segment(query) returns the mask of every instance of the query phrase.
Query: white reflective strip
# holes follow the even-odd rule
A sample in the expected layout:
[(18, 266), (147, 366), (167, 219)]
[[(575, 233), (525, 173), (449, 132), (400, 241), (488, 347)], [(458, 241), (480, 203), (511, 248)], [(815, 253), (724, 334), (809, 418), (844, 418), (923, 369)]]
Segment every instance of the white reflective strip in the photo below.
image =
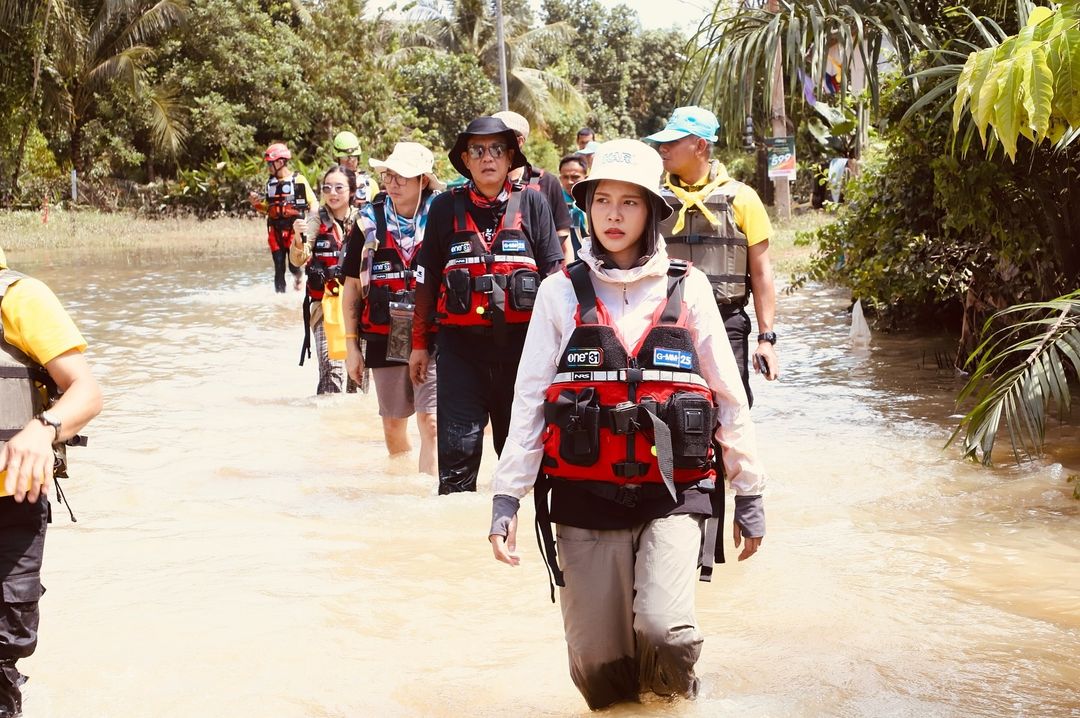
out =
[[(581, 371), (560, 372), (555, 377), (553, 383), (602, 382), (627, 382), (627, 370), (607, 371), (579, 370)], [(707, 382), (701, 376), (688, 372), (684, 372), (653, 370), (643, 370), (642, 375), (642, 382), (656, 382), (689, 384), (708, 388)]]
[[(537, 265), (533, 258), (525, 256), (503, 255), (493, 255), (493, 263), (512, 263), (536, 267)], [(463, 258), (451, 259), (447, 261), (446, 266), (450, 267), (485, 263), (482, 257), (465, 257)]]
[(372, 274), (372, 280), (389, 279), (396, 279), (405, 277), (405, 272), (394, 272), (392, 273), (380, 273)]

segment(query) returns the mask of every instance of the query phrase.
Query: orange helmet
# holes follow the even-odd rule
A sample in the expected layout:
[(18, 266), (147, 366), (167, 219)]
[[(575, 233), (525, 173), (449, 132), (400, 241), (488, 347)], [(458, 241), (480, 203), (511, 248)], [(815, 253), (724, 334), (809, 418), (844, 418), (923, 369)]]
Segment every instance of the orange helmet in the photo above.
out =
[(282, 159), (286, 160), (291, 159), (291, 152), (284, 143), (274, 143), (267, 148), (264, 154), (265, 161), (272, 162)]

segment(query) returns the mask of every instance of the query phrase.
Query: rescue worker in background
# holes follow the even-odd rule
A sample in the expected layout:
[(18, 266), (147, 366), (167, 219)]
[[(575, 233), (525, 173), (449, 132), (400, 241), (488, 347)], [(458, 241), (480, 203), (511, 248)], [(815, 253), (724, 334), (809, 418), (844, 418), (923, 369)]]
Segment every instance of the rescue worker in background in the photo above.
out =
[(698, 106), (677, 107), (663, 130), (644, 139), (657, 145), (667, 174), (662, 194), (676, 212), (660, 226), (672, 257), (690, 261), (709, 276), (743, 380), (749, 404), (754, 405), (749, 379), (748, 354), (751, 323), (745, 309), (752, 292), (758, 328), (756, 346), (753, 352), (754, 370), (772, 382), (780, 376), (779, 362), (774, 347), (777, 337), (774, 330), (775, 294), (773, 274), (768, 251), (772, 227), (763, 204), (752, 188), (730, 177), (721, 162), (710, 159), (719, 126), (714, 114)]
[(333, 138), (334, 162), (356, 173), (356, 187), (351, 201), (355, 207), (361, 208), (374, 198), (379, 191), (379, 187), (365, 171), (361, 170), (359, 164), (361, 153), (360, 143), (356, 135), (349, 131), (341, 131)]
[(21, 715), (22, 697), (20, 686), (27, 680), (16, 667), (17, 660), (29, 657), (36, 649), (40, 614), (38, 604), (44, 590), (40, 576), (47, 523), (52, 519), (47, 495), (53, 483), (57, 454), (102, 408), (102, 395), (84, 356), (87, 344), (51, 290), (43, 283), (9, 269), (0, 250), (0, 475), (0, 676), (0, 717)]
[[(495, 558), (514, 567), (518, 504), (535, 484), (537, 521), (559, 592), (572, 678), (592, 710), (623, 701), (637, 701), (640, 693), (694, 697), (699, 686), (694, 670), (703, 639), (695, 618), (695, 573), (702, 558), (702, 580), (710, 577), (714, 550), (722, 560), (722, 542), (716, 534), (724, 489), (716, 486), (713, 446), (723, 446), (723, 471), (737, 493), (733, 536), (742, 561), (756, 553), (764, 535), (763, 470), (757, 460), (754, 430), (738, 372), (708, 280), (700, 270), (669, 258), (657, 226), (671, 211), (657, 190), (663, 167), (657, 152), (640, 141), (621, 139), (600, 144), (592, 174), (572, 189), (577, 202), (588, 214), (592, 234), (573, 265), (541, 286), (523, 350), (530, 360), (518, 372), (510, 432), (493, 480), (493, 516), (489, 536)], [(558, 562), (551, 537), (550, 522), (556, 523)]]
[(587, 143), (585, 147), (576, 152), (585, 159), (587, 167), (591, 170), (592, 165), (595, 153), (600, 144), (600, 143), (594, 140)]
[(437, 196), (431, 206), (425, 239), (418, 258), (416, 300), (410, 368), (414, 384), (427, 378), (429, 331), (433, 318), (439, 325), (436, 339), (439, 494), (476, 490), (484, 430), (490, 417), (494, 449), (501, 454), (509, 423), (514, 381), (531, 311), (540, 279), (562, 268), (563, 252), (548, 206), (539, 193), (509, 182), (509, 171), (528, 164), (513, 131), (495, 117), (480, 117), (470, 122), (448, 155), (452, 164), (469, 182)]
[[(509, 178), (512, 182), (521, 183), (539, 190), (543, 195), (550, 208), (558, 236), (562, 242), (566, 261), (572, 261), (574, 255), (570, 238), (572, 221), (570, 213), (563, 199), (562, 189), (559, 180), (544, 170), (528, 165), (511, 171)], [(522, 151), (530, 133), (530, 126), (528, 120), (517, 112), (503, 111), (491, 115), (502, 121), (515, 132), (518, 148)]]
[[(287, 165), (292, 153), (283, 143), (273, 143), (267, 148), (264, 157), (270, 173), (263, 197), (253, 191), (249, 193), (249, 200), (256, 211), (267, 215), (268, 242), (272, 254), (275, 271), (275, 292), (282, 293), (286, 292), (285, 271), (289, 249), (293, 241), (295, 221), (317, 211), (318, 203), (308, 181), (301, 174), (293, 172)], [(294, 287), (298, 290), (301, 284), (302, 274), (298, 266), (290, 264), (289, 269), (294, 276)]]
[(591, 142), (595, 141), (595, 133), (590, 127), (582, 127), (577, 133), (576, 140), (578, 152), (583, 149)]
[(572, 259), (576, 259), (581, 247), (582, 238), (588, 235), (587, 223), (585, 214), (575, 203), (571, 191), (573, 186), (587, 176), (588, 172), (587, 162), (582, 155), (576, 153), (564, 156), (560, 161), (559, 170), (559, 179), (562, 187), (564, 200), (567, 205), (571, 218), (570, 240), (573, 253)]
[[(366, 366), (372, 369), (386, 446), (391, 456), (411, 451), (407, 431), (407, 419), (415, 413), (420, 437), (419, 472), (436, 475), (436, 383), (435, 362), (429, 362), (423, 381), (412, 383), (408, 362), (412, 346), (412, 321), (415, 303), (417, 257), (424, 240), (432, 200), (445, 186), (434, 173), (434, 156), (426, 147), (414, 142), (398, 142), (387, 160), (368, 160), (373, 170), (379, 173), (383, 191), (361, 211), (360, 220), (348, 240), (344, 266), (345, 285), (344, 302), (347, 346), (346, 371), (359, 383)], [(366, 357), (361, 350), (360, 338), (366, 342)]]
[(317, 394), (340, 393), (345, 389), (346, 375), (343, 361), (346, 357), (345, 336), (341, 291), (342, 277), (340, 262), (344, 249), (345, 238), (351, 233), (359, 212), (351, 203), (355, 188), (355, 173), (338, 165), (329, 169), (322, 178), (321, 189), (323, 204), (305, 220), (296, 220), (294, 230), (298, 237), (290, 250), (290, 261), (298, 266), (306, 266), (307, 288), (303, 309), (305, 331), (300, 360), (301, 367), (310, 353), (310, 342), (314, 335), (319, 371)]

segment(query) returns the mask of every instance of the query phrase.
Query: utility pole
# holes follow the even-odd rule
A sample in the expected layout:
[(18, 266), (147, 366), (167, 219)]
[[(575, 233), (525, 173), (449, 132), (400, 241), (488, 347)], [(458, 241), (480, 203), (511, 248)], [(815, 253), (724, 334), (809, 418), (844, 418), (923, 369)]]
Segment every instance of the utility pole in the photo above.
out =
[[(775, 53), (772, 83), (771, 108), (770, 118), (773, 137), (784, 137), (788, 135), (785, 102), (785, 95), (783, 73), (783, 62), (782, 41), (778, 36)], [(791, 204), (790, 183), (787, 177), (776, 177), (774, 181), (774, 200), (777, 213), (779, 219), (789, 219), (791, 215)], [(780, 13), (779, 0), (768, 0), (767, 10), (774, 13)]]
[(507, 76), (506, 55), (502, 0), (495, 0), (496, 25), (499, 60), (499, 76), (501, 92), (501, 103), (503, 112), (509, 110)]

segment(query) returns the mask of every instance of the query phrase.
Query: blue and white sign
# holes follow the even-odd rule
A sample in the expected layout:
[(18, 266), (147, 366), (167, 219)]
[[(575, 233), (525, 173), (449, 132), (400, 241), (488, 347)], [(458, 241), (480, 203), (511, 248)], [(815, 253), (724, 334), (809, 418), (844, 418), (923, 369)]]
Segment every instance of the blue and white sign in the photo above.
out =
[(675, 369), (686, 370), (692, 369), (693, 363), (693, 358), (690, 352), (687, 351), (658, 347), (654, 349), (653, 361), (653, 365), (659, 367), (667, 367)]
[(471, 242), (461, 242), (450, 245), (450, 252), (452, 255), (461, 254), (467, 254), (471, 252), (472, 246)]
[(509, 240), (503, 240), (501, 244), (503, 252), (510, 253), (525, 253), (527, 248), (524, 240)]

